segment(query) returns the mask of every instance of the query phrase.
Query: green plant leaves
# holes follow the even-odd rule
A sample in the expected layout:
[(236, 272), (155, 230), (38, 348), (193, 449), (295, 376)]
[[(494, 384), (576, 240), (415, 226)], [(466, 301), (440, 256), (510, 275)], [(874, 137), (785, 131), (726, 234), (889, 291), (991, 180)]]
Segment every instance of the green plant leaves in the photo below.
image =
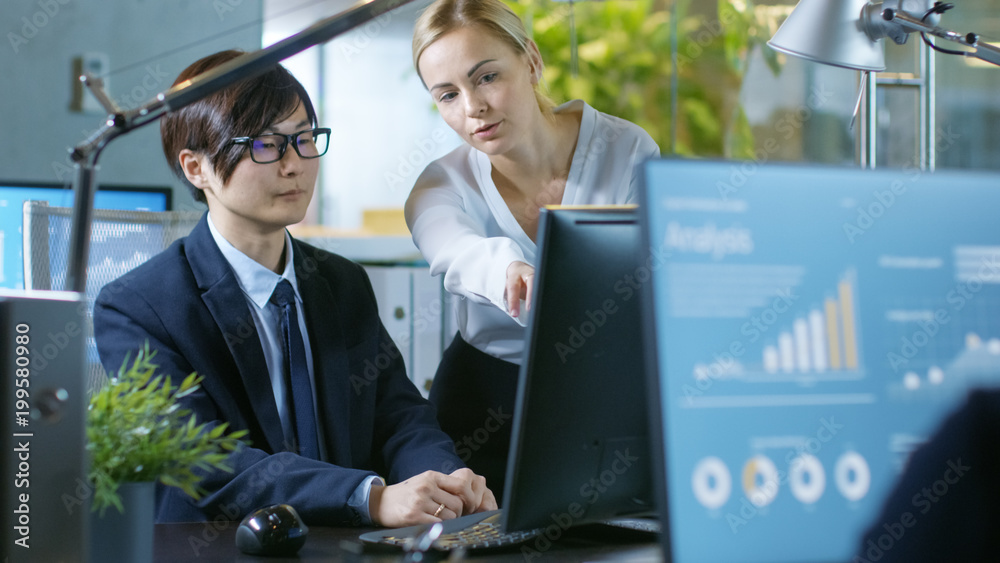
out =
[[(748, 0), (718, 0), (714, 9), (686, 0), (673, 0), (674, 8), (665, 0), (617, 0), (569, 3), (547, 0), (520, 0), (509, 4), (527, 25), (546, 63), (545, 82), (552, 99), (558, 103), (573, 99), (584, 99), (596, 109), (626, 119), (646, 129), (664, 152), (694, 156), (744, 158), (753, 154), (755, 141), (743, 110), (739, 107), (739, 94), (751, 52), (761, 52), (773, 73), (780, 70), (779, 58), (773, 50), (764, 46), (776, 27), (771, 13)], [(575, 23), (578, 45), (578, 75), (571, 72), (571, 17)], [(675, 69), (672, 61), (675, 40), (678, 63)], [(677, 116), (672, 111), (674, 93), (677, 97)], [(675, 73), (678, 83), (676, 93), (672, 83)]]
[(197, 423), (191, 412), (180, 407), (178, 400), (197, 391), (201, 378), (193, 373), (185, 377), (179, 386), (173, 386), (170, 377), (155, 375), (158, 366), (152, 361), (155, 355), (146, 343), (130, 364), (128, 357), (114, 378), (91, 397), (88, 409), (87, 428), (87, 449), (91, 459), (90, 479), (95, 488), (93, 510), (102, 512), (110, 506), (123, 510), (117, 490), (121, 482), (159, 481), (165, 485), (177, 487), (194, 498), (199, 498), (204, 492), (198, 485), (202, 478), (195, 470), (207, 472), (215, 470), (231, 472), (232, 468), (225, 463), (229, 455), (239, 447), (247, 433), (243, 430), (226, 434), (229, 424)]

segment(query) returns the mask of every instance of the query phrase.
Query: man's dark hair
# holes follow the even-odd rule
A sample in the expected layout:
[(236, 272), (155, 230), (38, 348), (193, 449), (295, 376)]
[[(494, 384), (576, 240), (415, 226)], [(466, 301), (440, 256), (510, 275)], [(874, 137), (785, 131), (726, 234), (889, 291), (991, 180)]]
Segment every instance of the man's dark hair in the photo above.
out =
[[(229, 143), (233, 137), (260, 135), (267, 127), (290, 116), (301, 102), (313, 127), (318, 124), (313, 104), (301, 83), (280, 65), (261, 76), (241, 81), (166, 116), (161, 121), (161, 136), (164, 153), (173, 172), (187, 185), (196, 201), (207, 202), (203, 193), (188, 182), (178, 160), (179, 151), (187, 149), (208, 155), (215, 171), (224, 184), (228, 182), (248, 147)], [(241, 51), (227, 50), (200, 59), (180, 73), (174, 86), (246, 54)]]

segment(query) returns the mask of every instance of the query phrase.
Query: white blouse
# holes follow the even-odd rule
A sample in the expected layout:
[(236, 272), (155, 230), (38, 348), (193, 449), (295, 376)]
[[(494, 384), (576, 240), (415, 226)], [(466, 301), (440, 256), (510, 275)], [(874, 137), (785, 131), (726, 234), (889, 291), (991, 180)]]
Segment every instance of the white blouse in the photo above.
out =
[[(481, 351), (512, 363), (520, 364), (524, 342), (526, 313), (515, 319), (508, 314), (504, 296), (507, 267), (516, 260), (535, 265), (537, 247), (520, 226), (492, 181), (491, 162), (486, 154), (465, 144), (427, 166), (418, 179), (406, 203), (405, 216), (415, 244), (429, 263), (432, 276), (444, 273), (444, 286), (450, 293), (462, 297), (457, 306), (457, 324), (463, 339)], [(642, 128), (625, 120), (597, 111), (581, 100), (574, 100), (555, 108), (556, 112), (582, 111), (580, 130), (561, 205), (588, 205), (636, 203), (638, 198), (640, 163), (659, 156), (659, 147)]]

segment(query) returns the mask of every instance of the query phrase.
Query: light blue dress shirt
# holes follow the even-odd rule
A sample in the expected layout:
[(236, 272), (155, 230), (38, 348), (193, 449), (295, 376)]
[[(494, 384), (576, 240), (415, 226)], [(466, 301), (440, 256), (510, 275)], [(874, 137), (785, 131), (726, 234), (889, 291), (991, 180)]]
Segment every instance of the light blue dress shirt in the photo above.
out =
[[(293, 442), (294, 430), (289, 412), (289, 391), (284, 382), (279, 309), (268, 302), (277, 284), (287, 278), (295, 292), (295, 299), (299, 326), (306, 352), (307, 364), (314, 400), (316, 396), (313, 362), (303, 306), (294, 270), (293, 251), (290, 235), (285, 231), (286, 262), (282, 274), (278, 275), (249, 257), (229, 243), (216, 228), (209, 212), (208, 225), (212, 236), (224, 257), (234, 271), (239, 286), (245, 296), (261, 343), (282, 428), (288, 444)], [(348, 500), (348, 505), (359, 513), (364, 524), (372, 524), (368, 508), (368, 500), (373, 483), (385, 484), (380, 477), (370, 476), (361, 483)], [(326, 460), (323, 426), (317, 424), (321, 460)], [(320, 421), (314, 401), (313, 409), (315, 418)]]

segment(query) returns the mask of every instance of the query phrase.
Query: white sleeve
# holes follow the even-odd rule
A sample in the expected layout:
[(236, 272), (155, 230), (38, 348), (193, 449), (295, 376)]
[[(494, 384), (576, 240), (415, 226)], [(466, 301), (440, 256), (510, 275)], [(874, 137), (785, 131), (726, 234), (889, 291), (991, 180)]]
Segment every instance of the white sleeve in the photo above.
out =
[(490, 303), (508, 313), (505, 300), (506, 270), (513, 261), (527, 262), (523, 252), (513, 240), (507, 237), (488, 237), (485, 224), (490, 218), (482, 209), (467, 209), (463, 191), (468, 195), (476, 195), (461, 174), (435, 161), (427, 167), (418, 179), (405, 205), (405, 217), (415, 244), (429, 264), (432, 275), (444, 273), (444, 288), (451, 293), (466, 297), (478, 303)]

